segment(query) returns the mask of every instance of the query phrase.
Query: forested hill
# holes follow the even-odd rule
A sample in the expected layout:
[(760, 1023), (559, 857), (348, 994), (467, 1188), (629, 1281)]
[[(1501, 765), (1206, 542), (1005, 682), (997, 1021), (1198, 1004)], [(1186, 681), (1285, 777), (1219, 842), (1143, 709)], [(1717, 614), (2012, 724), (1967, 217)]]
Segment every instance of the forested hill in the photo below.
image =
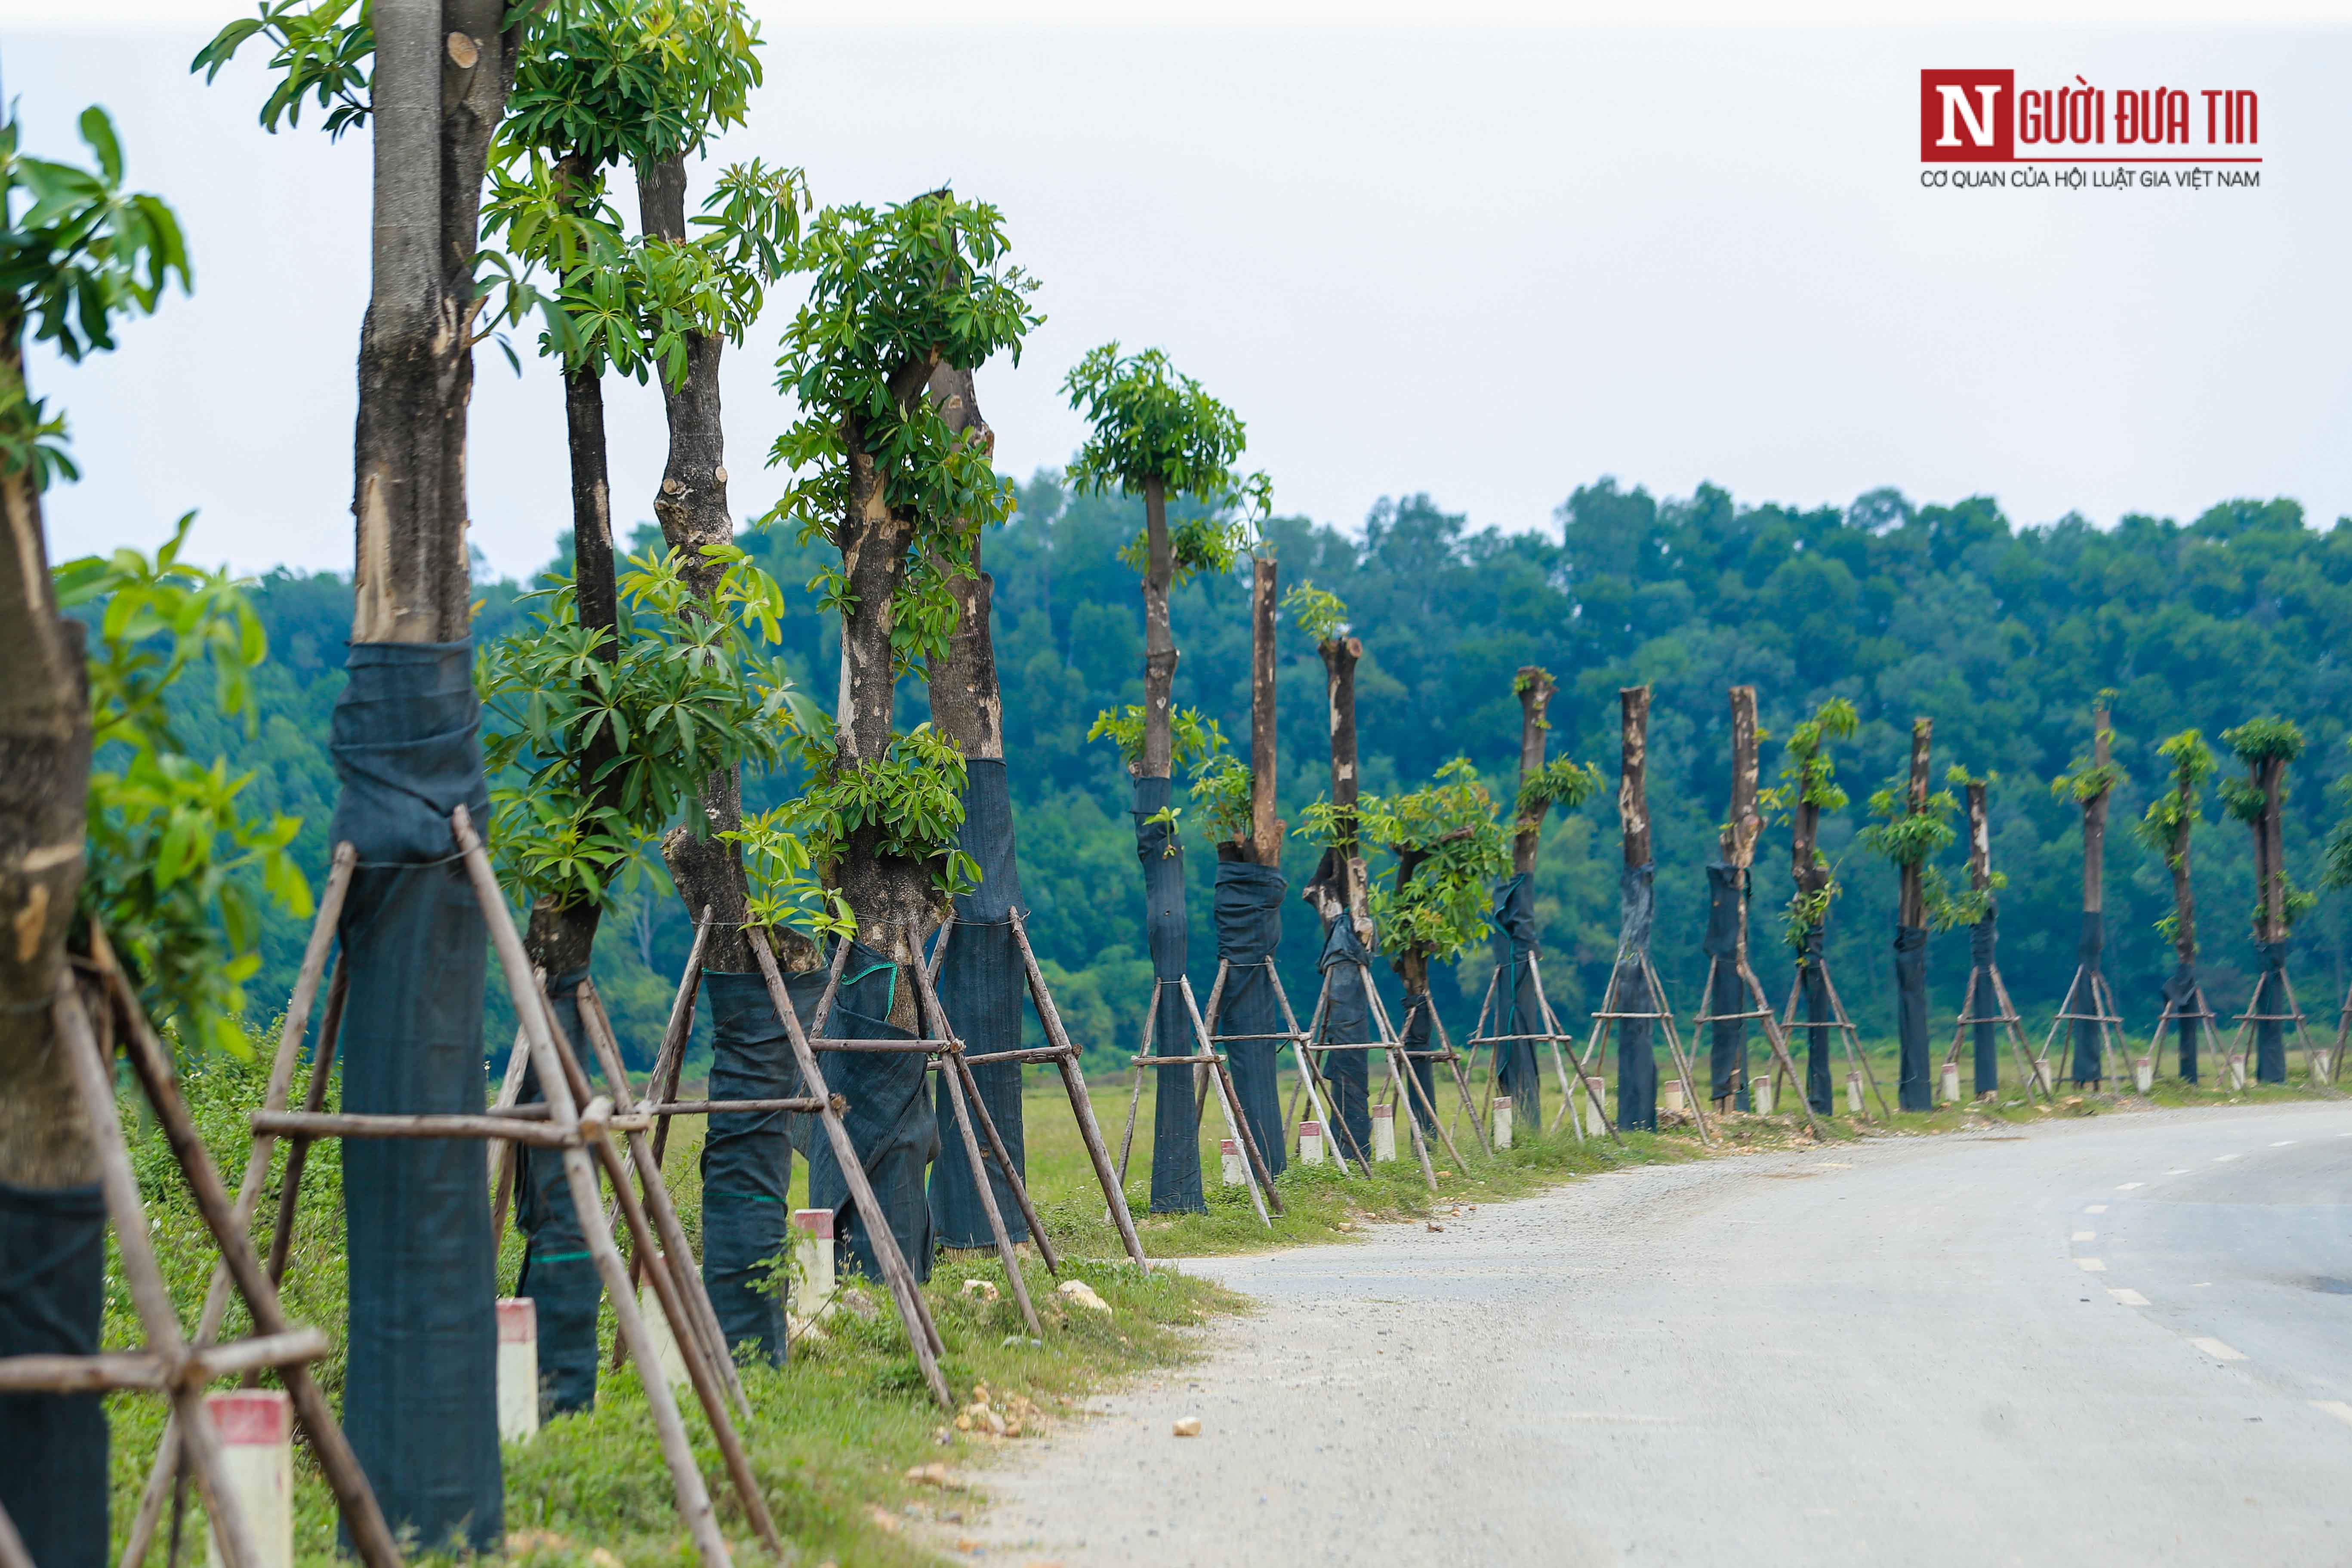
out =
[[(2161, 776), (2156, 744), (2187, 726), (2207, 734), (2273, 712), (2301, 723), (2310, 743), (2292, 777), (2285, 850), (2297, 885), (2315, 887), (2352, 710), (2352, 527), (2315, 531), (2292, 500), (2225, 502), (2189, 523), (2136, 516), (2107, 531), (2071, 519), (2048, 527), (2015, 527), (1989, 499), (1921, 508), (1885, 489), (1838, 510), (1743, 505), (1717, 488), (1666, 501), (1606, 479), (1575, 490), (1544, 535), (1475, 531), (1425, 495), (1379, 504), (1357, 534), (1293, 518), (1269, 526), (1286, 585), (1309, 581), (1343, 596), (1367, 652), (1358, 676), (1365, 789), (1410, 786), (1457, 754), (1471, 757), (1507, 799), (1518, 742), (1513, 672), (1532, 662), (1554, 671), (1553, 751), (1601, 763), (1612, 787), (1547, 834), (1537, 880), (1551, 994), (1565, 1016), (1590, 1005), (1615, 952), (1618, 849), (1613, 798), (1619, 687), (1653, 685), (1649, 777), (1658, 867), (1657, 963), (1686, 1016), (1703, 973), (1704, 874), (1728, 794), (1727, 686), (1752, 683), (1772, 736), (1840, 694), (1860, 710), (1861, 733), (1833, 752), (1853, 805), (1822, 833), (1843, 889), (1832, 918), (1832, 966), (1865, 1030), (1887, 1030), (1895, 871), (1853, 844), (1869, 792), (1904, 765), (1912, 718), (1935, 720), (1935, 779), (1952, 763), (2000, 775), (1991, 795), (2004, 973), (2021, 1009), (2047, 1016), (2074, 971), (2079, 926), (2079, 811), (2048, 784), (2087, 744), (2092, 698), (2111, 689), (2120, 764), (2107, 859), (2108, 971), (2136, 1038), (2152, 1023), (2171, 952), (2154, 925), (2171, 907), (2163, 863), (2131, 833)], [(1142, 618), (1136, 574), (1116, 556), (1141, 525), (1138, 504), (1072, 496), (1043, 472), (1024, 487), (1016, 518), (988, 541), (1024, 892), (1072, 1027), (1102, 1065), (1132, 1047), (1150, 984), (1126, 780), (1108, 744), (1084, 739), (1097, 709), (1141, 700)], [(278, 574), (257, 595), (273, 642), (261, 736), (219, 735), (266, 804), (304, 815), (305, 864), (322, 867), (334, 784), (323, 748), (349, 619), (347, 583)], [(1200, 706), (1246, 747), (1248, 645), (1244, 578), (1184, 584), (1173, 596), (1178, 700)], [(2249, 984), (2250, 835), (2209, 799), (2195, 860), (2210, 994), (2218, 1010), (2242, 1007)], [(599, 976), (643, 1041), (656, 1030), (686, 946), (683, 910), (650, 879), (606, 927)], [(1321, 666), (1306, 637), (1284, 627), (1281, 800), (1288, 822), (1328, 784)], [(800, 600), (786, 634), (805, 684), (829, 697), (838, 637), (802, 593), (817, 556), (778, 536), (745, 540)], [(2297, 927), (2294, 972), (2304, 1005), (2331, 1034), (2347, 976), (2344, 898), (2331, 894)], [(1788, 984), (1779, 911), (1790, 893), (1787, 826), (1775, 823), (1759, 850), (1755, 928), (1759, 971), (1777, 994)], [(1188, 857), (1196, 986), (1213, 974), (1209, 851), (1195, 831)], [(1286, 979), (1303, 1013), (1314, 992), (1312, 914), (1295, 901), (1286, 918)], [(1948, 1020), (1966, 971), (1964, 934), (1934, 941), (1930, 998)], [(1436, 984), (1450, 1021), (1465, 1027), (1492, 963), (1481, 954)], [(283, 995), (301, 933), (280, 921), (256, 996)], [(477, 636), (494, 637), (516, 623), (518, 587), (486, 584)], [(923, 717), (920, 683), (903, 688), (902, 724)], [(1296, 840), (1288, 870), (1300, 885), (1314, 854)]]

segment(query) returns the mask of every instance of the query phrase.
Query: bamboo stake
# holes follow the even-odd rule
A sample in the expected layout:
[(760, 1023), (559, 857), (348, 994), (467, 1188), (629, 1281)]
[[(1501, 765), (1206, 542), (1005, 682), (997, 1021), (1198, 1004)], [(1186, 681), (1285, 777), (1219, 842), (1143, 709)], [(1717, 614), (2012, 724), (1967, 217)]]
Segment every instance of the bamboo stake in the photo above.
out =
[(1033, 1005), (1050, 1042), (1063, 1052), (1057, 1065), (1084, 1142), (1129, 1256), (1139, 1268), (1149, 1267), (1095, 1118), (1079, 1064), (1079, 1052), (1068, 1037), (1026, 936), (1024, 920), (1017, 909), (1012, 912), (1013, 926)]
[(1176, 982), (1202, 1053), (1211, 1057), (1219, 1092), (1218, 1100), (1227, 1132), (1242, 1145), (1246, 1156), (1245, 1169), (1249, 1192), (1261, 1221), (1270, 1228), (1269, 1201), (1275, 1213), (1284, 1212), (1279, 1195), (1273, 1191), (1270, 1175), (1239, 1110), (1237, 1098), (1222, 1059), (1215, 1057), (1186, 976)]
[[(1577, 1076), (1579, 1087), (1591, 1090), (1591, 1103), (1599, 1110), (1604, 1129), (1614, 1142), (1622, 1147), (1622, 1138), (1605, 1108), (1605, 1086), (1589, 1073), (1585, 1063), (1580, 1058)], [(1540, 1016), (1554, 1043), (1553, 1049), (1558, 1052), (1558, 1040), (1562, 1037), (1557, 1016), (1551, 1008), (1542, 984), (1538, 955), (1531, 951), (1528, 956), (1530, 973), (1536, 989)], [(1579, 1142), (1583, 1141), (1580, 1125), (1578, 1130)], [(1615, 972), (1612, 968), (1612, 985)]]
[[(340, 1026), (348, 993), (348, 974), (339, 958), (329, 988), (305, 1099), (305, 1109), (313, 1112), (322, 1110), (339, 1046)], [(309, 1139), (289, 1139), (287, 1163), (280, 1182), (279, 1201), (266, 1268), (272, 1284), (282, 1282), (289, 1260), (292, 1234), (297, 1218), (300, 1181), (310, 1146)]]

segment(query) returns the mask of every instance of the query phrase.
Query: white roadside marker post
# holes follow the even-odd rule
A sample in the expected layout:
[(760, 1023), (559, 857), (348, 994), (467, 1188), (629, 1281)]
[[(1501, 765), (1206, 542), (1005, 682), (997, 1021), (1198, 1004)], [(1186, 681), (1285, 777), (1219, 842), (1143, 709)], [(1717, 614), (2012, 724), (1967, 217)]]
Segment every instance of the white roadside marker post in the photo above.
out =
[(1756, 1114), (1769, 1117), (1774, 1113), (1774, 1084), (1772, 1075), (1768, 1073), (1754, 1075), (1751, 1079), (1751, 1103)]
[(673, 1329), (650, 1282), (639, 1287), (638, 1296), (640, 1314), (644, 1318), (648, 1338), (654, 1348), (655, 1359), (666, 1380), (674, 1387), (690, 1386), (691, 1380)]
[(1864, 1085), (1861, 1074), (1857, 1071), (1849, 1071), (1846, 1080), (1846, 1097), (1848, 1114), (1858, 1119), (1864, 1114)]
[(1247, 1176), (1244, 1167), (1244, 1158), (1235, 1139), (1227, 1138), (1221, 1140), (1221, 1178), (1225, 1186), (1247, 1185)]
[(1507, 1151), (1512, 1147), (1514, 1121), (1512, 1099), (1508, 1096), (1497, 1096), (1493, 1102), (1492, 1142), (1497, 1152)]
[(1324, 1129), (1319, 1121), (1303, 1121), (1298, 1123), (1298, 1163), (1307, 1165), (1319, 1165), (1325, 1162), (1325, 1148)]
[(495, 1303), (497, 1329), (497, 1407), (500, 1441), (526, 1441), (534, 1436), (540, 1426), (540, 1392), (535, 1302), (532, 1298), (504, 1298)]
[(1948, 1105), (1957, 1104), (1960, 1098), (1958, 1064), (1948, 1060), (1941, 1068), (1939, 1088), (1941, 1103)]
[(796, 1233), (795, 1254), (799, 1283), (808, 1295), (807, 1309), (801, 1316), (811, 1321), (830, 1311), (830, 1300), (836, 1289), (835, 1248), (835, 1211), (828, 1209), (804, 1209), (793, 1211), (790, 1225)]
[(1686, 1100), (1680, 1077), (1673, 1077), (1666, 1079), (1661, 1087), (1662, 1101), (1660, 1109), (1663, 1114), (1679, 1116), (1686, 1110)]
[[(293, 1563), (291, 1403), (283, 1391), (254, 1389), (207, 1394), (206, 1404), (218, 1436), (227, 1489), (233, 1492), (254, 1550), (253, 1568), (290, 1568)], [(207, 1531), (210, 1568), (222, 1568), (225, 1561), (216, 1532)]]
[(1398, 1158), (1395, 1133), (1394, 1106), (1377, 1105), (1371, 1108), (1372, 1155), (1375, 1162), (1394, 1162)]

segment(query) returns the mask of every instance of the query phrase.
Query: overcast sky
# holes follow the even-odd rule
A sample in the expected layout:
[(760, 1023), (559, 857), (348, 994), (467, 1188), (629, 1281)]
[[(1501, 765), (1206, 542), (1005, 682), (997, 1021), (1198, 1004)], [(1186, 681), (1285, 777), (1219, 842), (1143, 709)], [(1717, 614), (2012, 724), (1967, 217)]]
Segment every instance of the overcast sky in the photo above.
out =
[[(1478, 526), (1542, 529), (1571, 488), (1605, 474), (1675, 495), (1711, 479), (1747, 501), (1840, 503), (1881, 484), (1928, 501), (1990, 492), (2020, 522), (2145, 511), (2184, 518), (2223, 497), (2290, 495), (2324, 520), (2352, 512), (2352, 31), (2316, 25), (1728, 28), (1687, 4), (1675, 26), (1335, 25), (1305, 0), (1278, 26), (845, 25), (814, 12), (766, 7), (768, 86), (717, 155), (803, 164), (819, 201), (888, 202), (944, 183), (1001, 205), (1047, 317), (1019, 368), (991, 364), (979, 384), (1006, 470), (1063, 462), (1083, 434), (1056, 391), (1066, 367), (1102, 340), (1160, 346), (1247, 419), (1251, 463), (1272, 473), (1278, 509), (1354, 528), (1378, 497), (1424, 490)], [(348, 570), (354, 349), (366, 279), (367, 142), (257, 129), (258, 56), (205, 89), (185, 62), (227, 7), (146, 0), (74, 5), (0, 0), (0, 84), (20, 102), (33, 151), (70, 152), (73, 115), (95, 100), (117, 116), (135, 184), (173, 201), (188, 227), (198, 286), (88, 365), (34, 364), (35, 389), (67, 409), (85, 480), (49, 498), (56, 555), (157, 540), (179, 512), (200, 507), (199, 557)], [(1916, 158), (1922, 67), (2015, 67), (2021, 86), (2250, 88), (2261, 93), (2260, 190), (1927, 190)], [(520, 380), (491, 349), (478, 358), (471, 462), (474, 540), (498, 569), (520, 574), (544, 561), (568, 510), (559, 382), (526, 342)], [(730, 361), (725, 390), (733, 500), (746, 515), (764, 509), (779, 481), (761, 463), (788, 414), (769, 379), (788, 290)], [(634, 385), (608, 390), (617, 521), (646, 517), (665, 442), (658, 396)]]

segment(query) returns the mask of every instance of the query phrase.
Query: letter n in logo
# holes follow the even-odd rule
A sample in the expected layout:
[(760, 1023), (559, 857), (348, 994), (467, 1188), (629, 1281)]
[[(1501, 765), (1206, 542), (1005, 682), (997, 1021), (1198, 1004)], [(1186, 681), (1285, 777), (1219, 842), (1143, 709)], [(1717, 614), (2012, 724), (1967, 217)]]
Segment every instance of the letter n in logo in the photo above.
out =
[(1923, 69), (1920, 74), (1920, 159), (1923, 163), (2006, 162), (2013, 158), (2014, 102), (2013, 70)]

